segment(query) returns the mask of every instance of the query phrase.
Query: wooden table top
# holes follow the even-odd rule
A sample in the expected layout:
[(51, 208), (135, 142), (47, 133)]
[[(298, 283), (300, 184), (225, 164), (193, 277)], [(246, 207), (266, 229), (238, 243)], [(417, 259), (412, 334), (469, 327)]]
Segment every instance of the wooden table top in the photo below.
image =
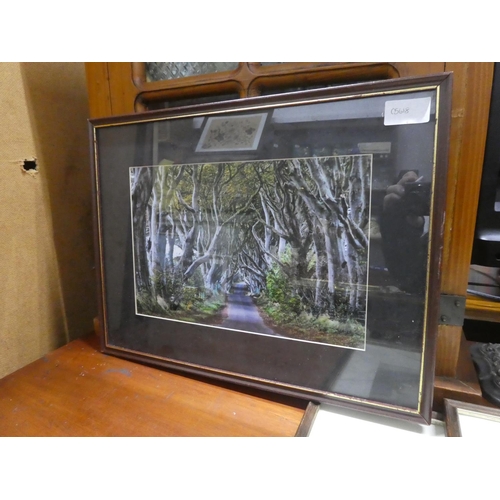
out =
[(74, 341), (0, 380), (0, 436), (294, 436), (303, 418), (307, 402), (271, 393), (213, 381), (200, 377), (188, 376), (135, 363), (103, 354), (99, 350), (99, 343), (95, 334)]

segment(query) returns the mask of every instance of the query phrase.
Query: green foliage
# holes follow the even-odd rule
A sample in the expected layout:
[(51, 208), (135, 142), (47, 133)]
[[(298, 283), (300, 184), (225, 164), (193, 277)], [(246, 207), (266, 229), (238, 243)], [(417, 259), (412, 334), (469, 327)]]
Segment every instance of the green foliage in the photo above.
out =
[[(284, 330), (285, 334), (294, 338), (349, 347), (359, 347), (363, 344), (365, 336), (365, 326), (354, 319), (349, 309), (348, 299), (344, 291), (337, 291), (334, 295), (325, 291), (323, 299), (323, 311), (314, 313), (301, 299), (302, 295), (307, 296), (311, 295), (312, 288), (307, 295), (299, 286), (294, 286), (292, 281), (280, 266), (273, 266), (267, 276), (265, 293), (258, 300), (259, 305), (272, 323), (279, 330)], [(312, 302), (310, 298), (305, 302)]]
[(198, 288), (201, 291), (204, 287), (204, 278), (201, 269), (202, 268), (198, 268), (191, 277), (187, 280), (186, 285)]
[(138, 291), (137, 296), (137, 307), (138, 313), (193, 322), (216, 322), (217, 317), (225, 305), (225, 295), (214, 295), (209, 289), (192, 285), (203, 281), (203, 277), (194, 275), (184, 286), (181, 279), (172, 273), (164, 272), (156, 272), (151, 281), (151, 289)]
[(203, 300), (196, 299), (194, 302), (184, 302), (181, 309), (178, 310), (171, 313), (171, 317), (188, 322), (198, 322), (208, 324), (216, 324), (223, 320), (221, 313), (220, 314), (226, 303), (224, 295), (214, 296), (209, 299)]
[(351, 313), (349, 305), (349, 300), (341, 290), (337, 290), (334, 294), (328, 293), (328, 311), (330, 318), (335, 319), (339, 319), (351, 317)]
[(284, 313), (276, 304), (267, 304), (263, 309), (268, 318), (274, 326), (274, 329), (289, 337), (311, 341), (358, 348), (363, 345), (365, 337), (365, 329), (364, 325), (352, 319), (342, 320), (331, 319), (328, 315), (323, 315), (316, 317), (303, 311), (299, 316)]
[(266, 290), (267, 296), (271, 302), (276, 304), (284, 315), (292, 314), (297, 315), (302, 311), (300, 298), (296, 296), (290, 283), (290, 279), (279, 266), (273, 266), (267, 276), (266, 281)]
[(182, 301), (182, 305), (184, 309), (190, 309), (196, 304), (202, 301), (202, 297), (199, 289), (195, 287), (190, 286), (186, 286), (183, 288)]
[(211, 299), (203, 302), (199, 304), (199, 309), (200, 313), (209, 314), (214, 314), (220, 311), (221, 308), (225, 306), (225, 300), (224, 296), (215, 296)]
[(352, 336), (360, 336), (362, 339), (364, 336), (365, 330), (363, 325), (353, 320), (342, 321), (336, 320), (332, 320), (329, 316), (323, 315), (314, 320), (313, 322), (316, 328), (321, 331), (326, 333), (333, 334), (344, 334)]
[(183, 298), (184, 289), (183, 284), (182, 275), (177, 272), (165, 272), (157, 271), (151, 278), (152, 289), (155, 290), (156, 296), (162, 297), (169, 306), (179, 305)]
[(139, 314), (155, 315), (164, 317), (168, 315), (168, 311), (157, 302), (156, 298), (155, 298), (148, 292), (144, 291), (137, 294), (137, 310)]

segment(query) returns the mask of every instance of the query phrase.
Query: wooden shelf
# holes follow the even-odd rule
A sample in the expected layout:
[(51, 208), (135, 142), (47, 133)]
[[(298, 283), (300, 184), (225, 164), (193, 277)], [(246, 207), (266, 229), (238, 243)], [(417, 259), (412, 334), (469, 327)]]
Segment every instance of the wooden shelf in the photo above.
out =
[(462, 338), (459, 359), (457, 365), (458, 369), (455, 377), (440, 376), (436, 376), (434, 382), (434, 397), (433, 410), (439, 413), (444, 413), (444, 399), (454, 399), (484, 406), (491, 407), (496, 407), (484, 398), (483, 398), (481, 389), (475, 368), (470, 355), (470, 348), (474, 343), (466, 340), (462, 333)]

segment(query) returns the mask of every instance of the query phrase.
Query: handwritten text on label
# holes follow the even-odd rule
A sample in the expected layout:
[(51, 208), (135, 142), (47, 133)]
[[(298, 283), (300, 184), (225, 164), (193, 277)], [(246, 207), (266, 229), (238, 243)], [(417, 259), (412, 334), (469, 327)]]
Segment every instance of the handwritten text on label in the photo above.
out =
[(429, 96), (424, 98), (420, 98), (401, 100), (386, 101), (385, 105), (384, 120), (384, 125), (395, 125), (412, 124), (425, 123), (429, 122), (430, 117), (431, 99)]

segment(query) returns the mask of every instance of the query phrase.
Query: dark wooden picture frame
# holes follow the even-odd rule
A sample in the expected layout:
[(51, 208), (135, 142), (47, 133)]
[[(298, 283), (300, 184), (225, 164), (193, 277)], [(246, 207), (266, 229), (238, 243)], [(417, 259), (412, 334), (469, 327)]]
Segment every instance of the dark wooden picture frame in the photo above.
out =
[[(103, 351), (124, 358), (322, 402), (333, 403), (427, 423), (431, 421), (432, 390), (439, 297), (439, 287), (451, 101), (451, 73), (431, 76), (342, 86), (332, 88), (229, 101), (90, 121), (95, 195), (95, 233)], [(180, 167), (192, 177), (197, 165), (218, 166), (221, 173), (251, 160), (258, 176), (260, 162), (281, 162), (282, 182), (274, 182), (277, 190), (294, 184), (300, 174), (304, 184), (290, 194), (308, 215), (301, 223), (302, 238), (307, 241), (308, 268), (293, 282), (294, 256), (276, 264), (288, 272), (289, 292), (297, 314), (318, 326), (318, 318), (327, 324), (328, 336), (333, 322), (364, 321), (365, 341), (361, 350), (333, 342), (320, 342), (230, 328), (178, 316), (176, 311), (190, 308), (165, 291), (148, 295), (166, 311), (159, 315), (137, 315), (138, 292), (137, 263), (143, 251), (143, 268), (153, 270), (147, 237), (155, 223), (152, 214), (151, 187), (139, 206), (131, 200), (139, 169), (154, 177), (153, 168), (163, 163), (164, 169)], [(257, 151), (213, 153), (196, 152), (202, 130), (192, 125), (211, 118), (246, 114), (268, 114)], [(356, 229), (350, 204), (355, 189), (335, 184), (333, 173), (326, 181), (331, 191), (328, 200), (315, 177), (317, 158), (330, 158), (344, 169), (346, 162), (342, 160), (360, 154), (358, 144), (373, 157), (368, 207), (364, 207), (364, 226)], [(340, 291), (333, 279), (333, 270), (349, 285), (362, 257), (353, 256), (352, 228), (366, 235), (366, 276)], [(335, 227), (326, 230), (344, 244), (334, 254), (326, 252), (320, 229), (320, 218), (312, 206), (327, 203), (321, 223)], [(389, 101), (403, 118), (384, 124), (384, 112)], [(420, 110), (411, 108), (412, 98), (429, 104), (428, 121), (422, 121)], [(405, 222), (417, 220), (417, 233), (405, 225), (400, 232), (393, 229), (403, 213)], [(254, 223), (277, 239), (280, 228), (276, 219), (274, 224)], [(311, 300), (312, 289), (296, 284), (308, 281), (327, 291)], [(362, 319), (354, 317), (364, 292), (368, 303)], [(177, 189), (176, 203), (192, 209), (190, 199)], [(235, 209), (228, 196), (220, 198), (226, 214)], [(258, 193), (244, 209), (259, 212)], [(234, 234), (249, 236), (252, 228), (241, 223)], [(247, 279), (243, 272), (236, 270), (236, 254), (231, 279)], [(264, 295), (265, 279), (248, 296)], [(312, 250), (313, 232), (320, 237), (315, 254)], [(302, 174), (288, 165), (302, 161)], [(392, 217), (381, 216), (394, 201)], [(413, 257), (404, 252), (415, 250), (415, 241), (420, 248)], [(365, 288), (362, 294), (355, 295), (351, 288)], [(204, 214), (206, 227), (213, 212)], [(281, 232), (281, 238), (289, 242), (291, 236)], [(176, 189), (170, 180), (162, 187)], [(317, 198), (306, 198), (308, 189)], [(132, 232), (134, 222), (142, 231)], [(350, 181), (359, 182), (354, 172)], [(230, 286), (224, 282), (226, 295)], [(136, 234), (144, 234), (140, 242)]]
[[(488, 407), (456, 400), (448, 399), (444, 399), (445, 412), (446, 434), (447, 437), (477, 437), (471, 432), (470, 436), (467, 434), (464, 435), (461, 423), (461, 416), (467, 416), (472, 417), (481, 421), (492, 421), (500, 425), (500, 409)], [(495, 435), (491, 435), (492, 439)]]

